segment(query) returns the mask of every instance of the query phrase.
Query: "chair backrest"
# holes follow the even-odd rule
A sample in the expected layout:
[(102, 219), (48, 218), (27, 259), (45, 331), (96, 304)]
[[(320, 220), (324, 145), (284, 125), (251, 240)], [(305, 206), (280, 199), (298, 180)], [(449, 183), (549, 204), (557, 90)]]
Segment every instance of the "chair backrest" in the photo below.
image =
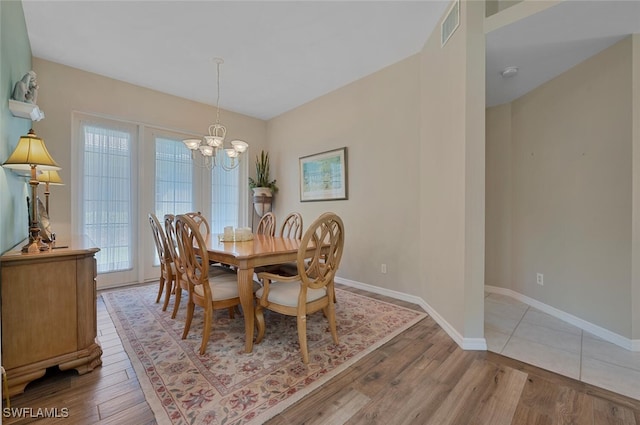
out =
[[(203, 236), (200, 232), (200, 225), (186, 214), (175, 216), (175, 223), (176, 239), (178, 250), (178, 255), (185, 272), (183, 275), (188, 283), (188, 289), (191, 297), (193, 295), (194, 289), (197, 285), (202, 285), (206, 300), (211, 301), (211, 294), (208, 282), (209, 260), (205, 241)], [(196, 246), (200, 252), (196, 256)]]
[(280, 237), (300, 239), (302, 236), (303, 226), (303, 222), (301, 214), (296, 212), (292, 212), (286, 217), (281, 226), (280, 231)]
[(258, 225), (256, 230), (256, 234), (262, 234), (266, 235), (275, 236), (276, 224), (276, 218), (274, 212), (266, 212), (262, 217)]
[[(341, 218), (334, 213), (327, 212), (323, 214), (314, 221), (305, 232), (301, 242), (297, 257), (297, 265), (302, 284), (310, 288), (318, 289), (332, 283), (341, 260), (344, 244), (344, 226)], [(323, 247), (319, 249), (315, 249), (312, 257), (308, 259), (307, 252), (308, 246)]]
[(199, 212), (189, 212), (184, 214), (190, 218), (196, 223), (198, 231), (206, 238), (210, 235), (210, 227), (208, 222), (205, 217), (202, 213), (198, 211)]
[(172, 261), (172, 258), (168, 249), (168, 245), (165, 233), (162, 228), (159, 221), (154, 213), (149, 213), (148, 217), (154, 240), (158, 256), (161, 263), (167, 263)]
[(175, 216), (172, 214), (166, 214), (164, 217), (164, 221), (165, 233), (167, 240), (167, 245), (169, 254), (173, 260), (178, 271), (178, 272), (182, 272), (181, 268), (180, 259), (177, 251), (175, 226), (174, 224)]

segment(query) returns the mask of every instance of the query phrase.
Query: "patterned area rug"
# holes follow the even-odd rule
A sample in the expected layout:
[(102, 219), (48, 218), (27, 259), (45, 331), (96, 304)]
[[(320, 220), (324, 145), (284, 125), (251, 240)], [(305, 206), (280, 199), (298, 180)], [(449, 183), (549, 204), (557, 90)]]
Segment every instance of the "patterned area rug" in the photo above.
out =
[(302, 362), (298, 342), (295, 318), (268, 312), (264, 315), (267, 326), (264, 340), (249, 354), (244, 353), (244, 322), (241, 314), (230, 320), (226, 310), (216, 311), (213, 329), (205, 355), (198, 355), (202, 329), (202, 309), (197, 308), (188, 338), (181, 340), (186, 307), (182, 305), (176, 319), (170, 319), (171, 304), (166, 312), (161, 311), (162, 303), (156, 304), (157, 285), (148, 285), (103, 293), (102, 296), (135, 369), (143, 390), (159, 424), (261, 424), (338, 374), (356, 361), (424, 318), (426, 314), (342, 290), (336, 289), (336, 310), (339, 344), (333, 343), (326, 320), (320, 312), (309, 316), (307, 325), (310, 360), (308, 366)]

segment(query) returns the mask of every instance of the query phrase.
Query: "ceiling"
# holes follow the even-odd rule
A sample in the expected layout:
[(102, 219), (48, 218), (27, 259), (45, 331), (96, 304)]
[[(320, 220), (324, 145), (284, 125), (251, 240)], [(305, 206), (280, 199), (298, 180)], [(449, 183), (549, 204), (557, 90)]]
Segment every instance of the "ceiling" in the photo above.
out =
[[(495, 106), (515, 99), (562, 73), (593, 55), (619, 41), (629, 34), (640, 33), (640, 0), (585, 0), (566, 0), (556, 5), (515, 23), (490, 32), (486, 38), (486, 102), (488, 106)], [(514, 78), (504, 78), (499, 74), (507, 66), (518, 66), (520, 71)]]
[[(269, 119), (419, 52), (447, 8), (448, 0), (404, 1), (241, 1), (96, 1), (92, 0), (52, 1), (22, 0), (33, 56), (203, 103), (216, 105), (216, 66), (212, 58), (224, 58), (221, 70), (220, 107), (261, 119)], [(640, 0), (594, 1), (567, 0), (533, 16), (487, 34), (487, 106), (511, 101), (629, 34), (640, 31)], [(520, 73), (507, 80), (499, 75), (505, 66), (518, 66)]]

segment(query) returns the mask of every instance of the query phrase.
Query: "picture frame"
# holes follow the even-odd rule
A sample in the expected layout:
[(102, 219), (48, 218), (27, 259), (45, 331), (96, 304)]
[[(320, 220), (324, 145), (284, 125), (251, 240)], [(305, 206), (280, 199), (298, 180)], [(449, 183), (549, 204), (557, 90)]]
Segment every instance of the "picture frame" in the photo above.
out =
[(335, 200), (344, 200), (348, 199), (347, 181), (347, 148), (344, 147), (332, 150), (310, 155), (299, 158), (299, 170), (300, 202)]

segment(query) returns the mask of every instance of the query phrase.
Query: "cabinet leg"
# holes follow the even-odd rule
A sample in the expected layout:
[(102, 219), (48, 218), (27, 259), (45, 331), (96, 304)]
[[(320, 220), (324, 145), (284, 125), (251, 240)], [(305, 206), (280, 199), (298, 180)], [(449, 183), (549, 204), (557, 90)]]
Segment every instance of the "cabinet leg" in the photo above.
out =
[(27, 373), (22, 374), (18, 376), (12, 376), (11, 371), (7, 371), (8, 387), (8, 393), (9, 397), (20, 394), (24, 393), (26, 386), (31, 382), (45, 375), (46, 371), (46, 368), (42, 368), (44, 369), (33, 370)]

